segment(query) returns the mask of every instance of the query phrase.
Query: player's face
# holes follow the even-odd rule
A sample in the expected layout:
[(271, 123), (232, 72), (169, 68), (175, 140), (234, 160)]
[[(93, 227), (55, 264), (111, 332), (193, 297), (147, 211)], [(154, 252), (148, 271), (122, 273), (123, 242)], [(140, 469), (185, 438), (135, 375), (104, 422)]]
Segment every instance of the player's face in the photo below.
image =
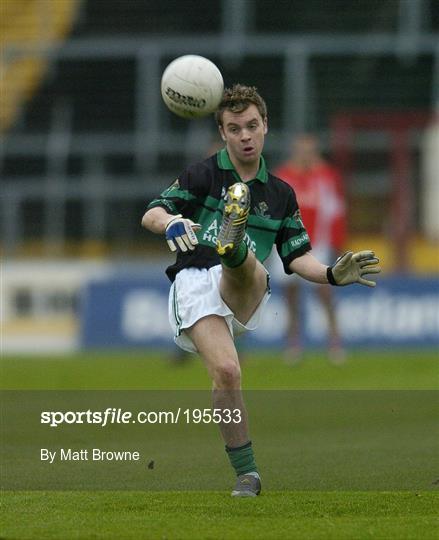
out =
[(265, 135), (267, 132), (267, 118), (262, 118), (256, 106), (252, 104), (244, 111), (240, 113), (234, 113), (225, 109), (223, 116), (223, 124), (220, 128), (220, 132), (223, 139), (226, 143), (229, 156), (233, 163), (237, 163), (246, 166), (259, 162), (260, 157), (263, 148)]

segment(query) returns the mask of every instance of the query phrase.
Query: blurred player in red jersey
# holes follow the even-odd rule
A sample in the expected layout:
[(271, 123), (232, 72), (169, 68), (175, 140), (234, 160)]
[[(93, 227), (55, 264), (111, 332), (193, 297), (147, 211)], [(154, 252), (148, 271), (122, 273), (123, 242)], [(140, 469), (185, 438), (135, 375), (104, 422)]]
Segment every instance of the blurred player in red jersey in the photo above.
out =
[[(342, 179), (338, 171), (322, 157), (317, 137), (310, 134), (303, 134), (293, 139), (291, 158), (279, 166), (273, 173), (290, 185), (295, 191), (301, 212), (302, 220), (311, 239), (312, 253), (322, 262), (329, 262), (334, 255), (338, 256), (342, 253), (346, 235), (346, 220), (344, 194)], [(279, 277), (286, 296), (289, 315), (287, 360), (293, 363), (301, 359), (302, 349), (299, 310), (299, 282), (296, 278), (285, 280), (288, 276), (273, 269), (274, 278)], [(327, 317), (329, 329), (328, 355), (332, 362), (341, 363), (345, 357), (333, 304), (332, 289), (316, 285), (316, 292)]]

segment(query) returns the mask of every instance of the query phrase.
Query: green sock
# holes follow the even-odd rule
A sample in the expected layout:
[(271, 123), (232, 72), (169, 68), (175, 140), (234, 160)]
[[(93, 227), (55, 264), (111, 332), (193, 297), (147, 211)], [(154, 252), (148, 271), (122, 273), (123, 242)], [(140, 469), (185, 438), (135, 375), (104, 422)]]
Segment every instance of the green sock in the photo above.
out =
[(242, 446), (241, 447), (233, 448), (226, 446), (226, 451), (232, 466), (235, 470), (237, 476), (248, 473), (253, 472), (257, 472), (257, 469), (253, 452), (251, 440), (249, 442)]
[(247, 244), (243, 240), (238, 248), (230, 254), (225, 255), (221, 257), (221, 259), (224, 265), (230, 268), (234, 268), (239, 266), (244, 263), (245, 259), (247, 258), (248, 250)]

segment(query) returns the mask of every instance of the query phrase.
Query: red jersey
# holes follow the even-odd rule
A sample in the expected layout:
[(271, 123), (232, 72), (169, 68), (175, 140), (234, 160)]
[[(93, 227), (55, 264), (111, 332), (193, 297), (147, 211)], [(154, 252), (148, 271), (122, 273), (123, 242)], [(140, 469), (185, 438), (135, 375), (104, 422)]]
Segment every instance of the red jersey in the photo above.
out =
[(294, 188), (303, 222), (311, 240), (311, 244), (316, 248), (328, 246), (337, 251), (341, 251), (346, 238), (346, 219), (343, 187), (341, 178), (337, 170), (324, 161), (308, 169), (302, 169), (289, 162), (281, 164), (273, 173)]

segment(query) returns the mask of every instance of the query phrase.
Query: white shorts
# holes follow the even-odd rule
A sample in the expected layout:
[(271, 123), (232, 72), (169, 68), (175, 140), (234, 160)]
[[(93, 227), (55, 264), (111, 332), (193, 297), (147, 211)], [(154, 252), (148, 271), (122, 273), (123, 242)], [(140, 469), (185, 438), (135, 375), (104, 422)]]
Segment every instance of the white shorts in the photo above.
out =
[(267, 290), (264, 296), (253, 315), (245, 325), (241, 323), (235, 318), (234, 314), (221, 297), (219, 287), (222, 270), (221, 264), (207, 269), (186, 268), (180, 271), (170, 289), (168, 308), (169, 320), (174, 333), (174, 341), (181, 348), (189, 352), (197, 352), (195, 345), (184, 330), (191, 327), (200, 319), (210, 315), (217, 315), (224, 318), (233, 338), (249, 330), (253, 330), (257, 328), (261, 320), (263, 309), (271, 294), (268, 283), (269, 274), (267, 272)]
[[(277, 252), (276, 248), (274, 248), (264, 263), (270, 273), (273, 281), (281, 285), (284, 285), (292, 280), (299, 278), (296, 274), (289, 275), (285, 273), (282, 261)], [(322, 245), (311, 248), (313, 249), (310, 252), (318, 261), (324, 264), (331, 264), (331, 247)]]

